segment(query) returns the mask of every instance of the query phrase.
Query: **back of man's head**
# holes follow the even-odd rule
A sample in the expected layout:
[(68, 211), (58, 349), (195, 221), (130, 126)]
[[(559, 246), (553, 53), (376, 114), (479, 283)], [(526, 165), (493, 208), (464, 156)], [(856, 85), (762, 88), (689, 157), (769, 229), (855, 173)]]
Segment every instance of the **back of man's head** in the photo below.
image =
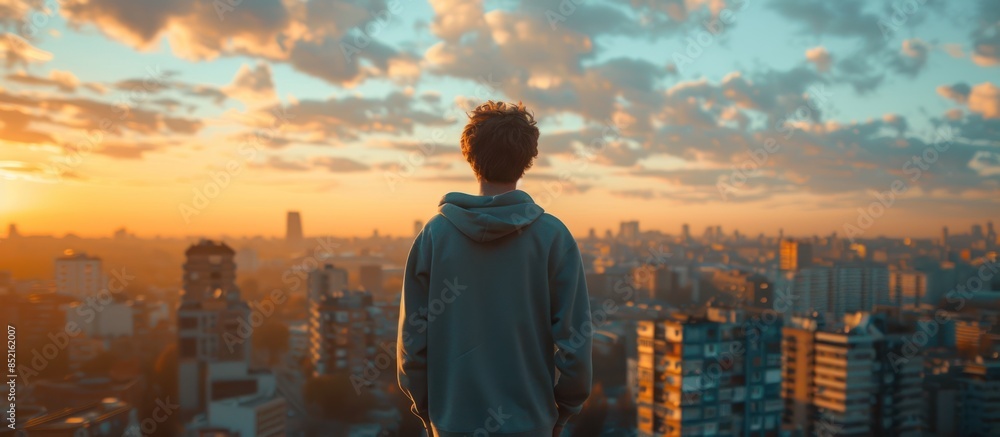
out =
[(494, 183), (513, 183), (522, 177), (525, 171), (531, 167), (538, 152), (537, 148), (539, 133), (533, 116), (522, 103), (495, 102), (491, 100), (477, 107), (469, 115), (469, 121), (464, 129), (461, 141), (462, 153), (470, 164), (479, 180)]

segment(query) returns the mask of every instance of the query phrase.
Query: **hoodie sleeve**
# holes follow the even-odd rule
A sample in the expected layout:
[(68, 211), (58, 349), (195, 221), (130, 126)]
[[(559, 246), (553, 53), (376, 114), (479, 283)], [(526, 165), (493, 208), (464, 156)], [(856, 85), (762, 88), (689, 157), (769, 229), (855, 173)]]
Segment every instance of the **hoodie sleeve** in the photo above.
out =
[(429, 288), (429, 271), (431, 251), (431, 246), (426, 229), (416, 237), (405, 264), (397, 341), (397, 375), (400, 388), (412, 401), (411, 411), (422, 420), (425, 429), (430, 430), (430, 420), (428, 411), (427, 372), (427, 309)]
[(592, 381), (592, 326), (589, 301), (582, 258), (575, 241), (570, 236), (567, 242), (557, 249), (556, 257), (549, 266), (557, 266), (550, 273), (550, 291), (552, 298), (552, 332), (557, 349), (555, 362), (559, 375), (554, 391), (559, 414), (557, 425), (564, 425), (571, 416), (580, 412), (584, 401), (590, 396)]

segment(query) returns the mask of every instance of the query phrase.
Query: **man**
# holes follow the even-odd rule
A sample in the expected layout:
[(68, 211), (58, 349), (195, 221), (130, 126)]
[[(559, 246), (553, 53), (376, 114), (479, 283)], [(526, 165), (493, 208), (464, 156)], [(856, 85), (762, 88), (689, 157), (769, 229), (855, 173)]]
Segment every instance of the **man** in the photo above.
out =
[(574, 238), (561, 222), (538, 207), (527, 193), (516, 189), (516, 184), (537, 157), (538, 130), (533, 116), (520, 104), (488, 101), (471, 112), (460, 145), (480, 184), (479, 196), (453, 192), (442, 197), (438, 212), (416, 237), (405, 266), (397, 348), (399, 386), (413, 402), (412, 412), (420, 418), (430, 437), (472, 436), (537, 437), (557, 436), (570, 417), (580, 411), (591, 390), (591, 316), (581, 256)]

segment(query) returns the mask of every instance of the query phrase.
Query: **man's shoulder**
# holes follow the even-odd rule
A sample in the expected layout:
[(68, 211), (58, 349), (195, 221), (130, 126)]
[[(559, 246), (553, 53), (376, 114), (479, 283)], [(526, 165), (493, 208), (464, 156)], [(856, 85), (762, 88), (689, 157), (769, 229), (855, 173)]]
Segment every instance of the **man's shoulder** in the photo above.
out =
[(556, 234), (563, 235), (567, 235), (571, 236), (570, 232), (563, 222), (560, 219), (549, 213), (545, 212), (537, 219), (535, 225), (539, 225)]

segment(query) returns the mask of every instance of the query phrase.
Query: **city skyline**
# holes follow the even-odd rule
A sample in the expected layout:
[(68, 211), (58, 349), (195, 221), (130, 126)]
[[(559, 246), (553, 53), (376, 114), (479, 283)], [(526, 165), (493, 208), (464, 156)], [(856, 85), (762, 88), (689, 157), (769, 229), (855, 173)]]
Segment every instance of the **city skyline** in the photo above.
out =
[[(881, 238), (900, 239), (906, 238), (919, 239), (940, 239), (944, 228), (948, 229), (951, 235), (967, 235), (972, 233), (974, 227), (978, 226), (985, 230), (993, 220), (989, 217), (983, 219), (943, 220), (940, 225), (928, 225), (928, 231), (914, 234), (903, 232), (881, 233), (876, 231), (876, 227), (863, 228), (853, 223), (846, 223), (840, 227), (812, 233), (796, 233), (794, 224), (781, 225), (771, 228), (763, 228), (758, 233), (749, 228), (735, 227), (722, 222), (700, 224), (682, 221), (673, 227), (649, 226), (645, 221), (634, 219), (621, 219), (605, 226), (591, 227), (572, 226), (572, 220), (564, 220), (574, 235), (580, 238), (586, 237), (592, 229), (600, 237), (604, 237), (607, 230), (618, 236), (622, 223), (636, 221), (640, 223), (640, 232), (654, 231), (665, 235), (678, 236), (683, 234), (683, 226), (689, 226), (691, 236), (701, 236), (709, 228), (721, 227), (725, 235), (733, 235), (733, 231), (739, 231), (742, 237), (755, 238), (759, 235), (770, 237), (781, 235), (791, 238), (827, 237), (835, 233), (841, 238), (852, 239), (848, 232), (858, 232), (853, 239), (860, 240)], [(255, 232), (247, 233), (222, 232), (218, 233), (145, 233), (127, 225), (109, 225), (106, 231), (87, 233), (64, 230), (52, 232), (34, 232), (20, 223), (12, 222), (7, 224), (5, 233), (0, 238), (0, 242), (6, 238), (11, 225), (15, 226), (18, 236), (41, 236), (59, 238), (70, 236), (82, 238), (107, 238), (124, 231), (129, 237), (148, 238), (254, 238), (287, 239), (287, 217), (281, 216), (275, 220), (279, 227), (270, 233)], [(413, 237), (414, 221), (407, 221), (393, 228), (399, 230), (387, 232), (381, 228), (364, 228), (358, 233), (312, 231), (308, 224), (309, 218), (303, 214), (300, 223), (303, 239), (323, 237), (350, 238), (363, 238), (372, 236), (375, 231), (381, 236), (400, 237)], [(415, 221), (423, 224), (423, 218)]]
[(987, 37), (998, 13), (993, 1), (909, 2), (904, 9), (867, 2), (848, 2), (833, 9), (821, 1), (698, 1), (637, 3), (544, 1), (404, 2), (370, 0), (330, 4), (272, 1), (221, 9), (187, 3), (154, 11), (148, 20), (112, 0), (71, 2), (49, 9), (24, 5), (3, 9), (8, 57), (0, 90), (0, 220), (20, 223), (27, 233), (106, 234), (111, 226), (126, 226), (141, 235), (279, 234), (281, 218), (260, 212), (259, 206), (302, 212), (307, 233), (362, 236), (374, 228), (397, 235), (408, 232), (409, 221), (429, 219), (443, 193), (478, 191), (458, 146), (465, 110), (486, 99), (523, 100), (540, 121), (539, 159), (521, 186), (577, 233), (633, 218), (666, 229), (736, 217), (746, 233), (773, 232), (777, 216), (791, 235), (825, 234), (857, 220), (858, 210), (888, 197), (884, 213), (867, 232), (892, 236), (934, 235), (946, 220), (960, 217), (959, 228), (992, 217), (1000, 207), (1000, 156), (996, 141), (1000, 111), (996, 41)]

